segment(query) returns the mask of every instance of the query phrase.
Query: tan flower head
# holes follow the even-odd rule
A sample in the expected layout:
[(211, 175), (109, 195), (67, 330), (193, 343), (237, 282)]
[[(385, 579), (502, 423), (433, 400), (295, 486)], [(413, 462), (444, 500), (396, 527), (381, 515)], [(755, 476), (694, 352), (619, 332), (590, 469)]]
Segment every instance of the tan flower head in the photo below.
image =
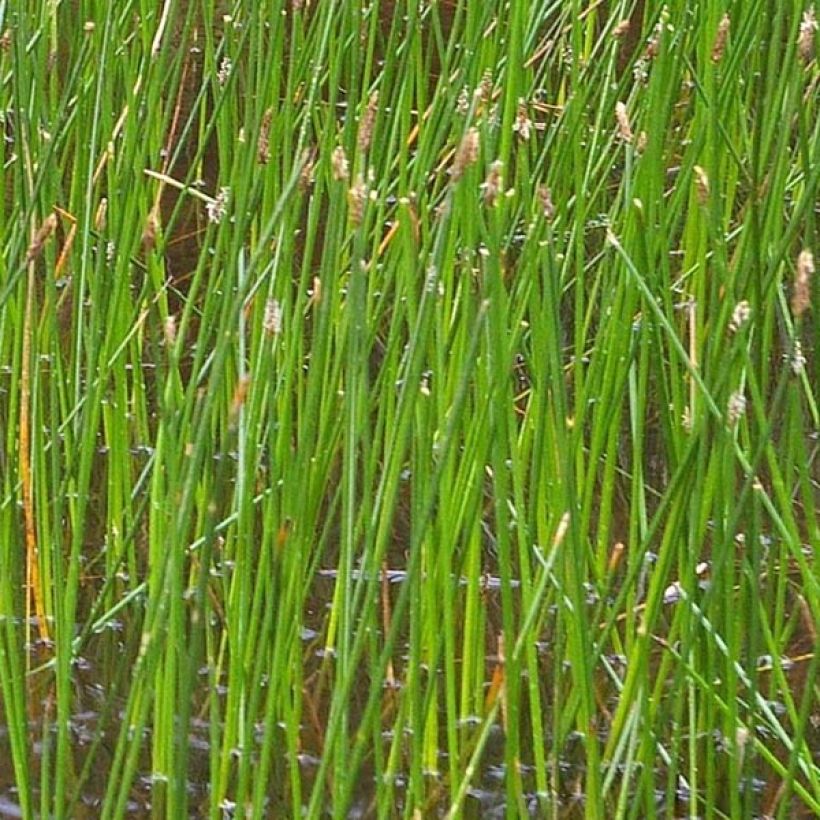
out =
[(813, 254), (805, 248), (798, 256), (792, 301), (792, 309), (795, 319), (799, 319), (810, 306), (811, 302), (811, 282), (815, 269)]
[(615, 108), (615, 115), (618, 128), (618, 132), (621, 139), (625, 142), (630, 143), (633, 139), (633, 134), (626, 106), (622, 101), (617, 101)]
[(815, 35), (818, 29), (818, 24), (815, 14), (814, 5), (804, 12), (802, 20), (800, 25), (798, 39), (798, 52), (802, 60), (807, 63), (813, 59), (815, 46)]
[(724, 54), (731, 25), (730, 18), (728, 14), (724, 14), (719, 24), (715, 39), (712, 49), (711, 56), (712, 61), (716, 63), (720, 62)]
[(339, 145), (333, 151), (331, 158), (331, 169), (334, 180), (343, 181), (349, 179), (349, 164), (346, 153), (343, 146)]
[(456, 152), (452, 167), (450, 173), (452, 181), (456, 182), (461, 179), (466, 168), (478, 161), (480, 143), (478, 130), (474, 127), (471, 127), (464, 136)]

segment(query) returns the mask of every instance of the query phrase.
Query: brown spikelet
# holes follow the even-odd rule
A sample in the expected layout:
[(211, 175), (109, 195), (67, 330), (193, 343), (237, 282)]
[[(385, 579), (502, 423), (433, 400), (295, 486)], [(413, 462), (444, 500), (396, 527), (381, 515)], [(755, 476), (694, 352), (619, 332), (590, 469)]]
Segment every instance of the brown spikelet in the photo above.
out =
[(263, 318), (263, 329), (266, 335), (270, 337), (280, 334), (282, 329), (282, 309), (281, 305), (277, 299), (271, 298), (266, 301)]
[(799, 319), (811, 305), (811, 280), (815, 270), (813, 254), (808, 249), (804, 249), (798, 256), (792, 301), (792, 309), (795, 319)]
[(485, 69), (479, 88), (480, 97), (483, 103), (487, 104), (492, 100), (493, 86), (493, 77), (491, 69)]
[(0, 37), (0, 49), (4, 52), (10, 51), (9, 50), (12, 42), (11, 37), (11, 29), (6, 29)]
[(623, 19), (612, 29), (612, 37), (617, 40), (621, 40), (629, 33), (630, 27), (630, 19)]
[(434, 216), (434, 219), (438, 221), (444, 219), (450, 212), (450, 199), (444, 199), (436, 206), (433, 212)]
[(231, 75), (233, 68), (233, 62), (227, 55), (223, 57), (216, 75), (217, 81), (220, 87), (224, 87), (227, 83)]
[(141, 241), (146, 254), (155, 248), (157, 235), (159, 227), (159, 219), (155, 208), (152, 208), (147, 217), (145, 226), (142, 234)]
[(720, 62), (724, 54), (731, 25), (731, 20), (727, 12), (720, 21), (711, 53), (711, 60), (715, 63)]
[(659, 22), (654, 29), (647, 43), (644, 55), (647, 60), (653, 60), (657, 55), (660, 49), (661, 40), (664, 28), (663, 22)]
[(451, 178), (454, 183), (461, 179), (466, 168), (473, 164), (477, 161), (479, 153), (479, 132), (475, 127), (471, 127), (466, 133), (456, 151), (454, 160), (450, 172)]
[(43, 222), (36, 232), (28, 249), (26, 255), (26, 263), (31, 262), (40, 255), (45, 244), (48, 239), (56, 229), (58, 222), (56, 214), (53, 211)]
[(555, 208), (552, 199), (551, 189), (547, 186), (542, 184), (537, 187), (537, 197), (542, 210), (542, 212), (547, 221), (551, 222), (555, 215)]
[(268, 108), (264, 113), (260, 127), (257, 148), (257, 157), (259, 164), (267, 164), (270, 159), (270, 148), (269, 139), (272, 120), (272, 108)]
[(804, 63), (810, 63), (814, 56), (815, 46), (815, 35), (818, 29), (818, 23), (815, 14), (814, 6), (804, 12), (799, 29), (798, 42), (798, 52)]
[(207, 202), (205, 207), (208, 221), (214, 224), (220, 224), (226, 215), (230, 193), (230, 188), (222, 186), (214, 198)]
[(618, 128), (618, 132), (620, 137), (624, 142), (631, 143), (634, 135), (632, 130), (626, 106), (622, 101), (617, 101), (615, 108), (615, 115)]
[(730, 333), (735, 334), (744, 326), (751, 316), (751, 308), (750, 303), (746, 300), (741, 300), (735, 307), (729, 323), (729, 329)]
[(95, 216), (94, 224), (96, 230), (101, 232), (105, 230), (107, 219), (108, 200), (104, 197), (102, 197), (99, 203)]
[(710, 192), (709, 178), (705, 171), (701, 166), (695, 165), (693, 169), (695, 174), (695, 183), (698, 201), (702, 206), (708, 203)]
[(364, 210), (368, 194), (366, 185), (360, 172), (356, 178), (353, 185), (348, 192), (348, 196), (349, 212), (351, 223), (356, 227), (360, 226), (363, 220)]
[(172, 347), (175, 344), (177, 336), (177, 324), (175, 315), (169, 314), (165, 319), (163, 326), (163, 331), (165, 343), (168, 348)]
[(378, 110), (378, 105), (379, 93), (377, 89), (371, 94), (366, 108), (360, 122), (357, 140), (358, 149), (363, 152), (366, 152), (371, 144), (375, 122)]
[(512, 127), (514, 131), (522, 141), (528, 141), (532, 133), (533, 125), (528, 113), (528, 107), (526, 102), (523, 98), (518, 101), (516, 120)]
[(333, 151), (331, 157), (331, 170), (334, 179), (338, 181), (346, 181), (349, 177), (349, 164), (346, 153), (343, 146), (339, 145)]
[(485, 204), (491, 207), (495, 204), (502, 189), (502, 171), (503, 163), (497, 159), (491, 164), (485, 181), (482, 186)]
[(731, 394), (727, 403), (726, 416), (727, 423), (730, 428), (735, 426), (742, 416), (746, 413), (747, 401), (742, 391), (738, 390)]
[(302, 168), (300, 173), (298, 186), (300, 190), (304, 192), (309, 190), (313, 184), (314, 180), (315, 162), (317, 152), (315, 147), (303, 149), (302, 158)]

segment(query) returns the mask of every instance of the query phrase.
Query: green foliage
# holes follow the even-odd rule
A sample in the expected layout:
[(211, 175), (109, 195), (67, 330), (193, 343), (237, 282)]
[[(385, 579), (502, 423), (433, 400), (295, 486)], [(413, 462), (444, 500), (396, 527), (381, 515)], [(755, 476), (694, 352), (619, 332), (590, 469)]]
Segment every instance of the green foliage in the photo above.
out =
[(817, 61), (807, 46), (816, 29), (806, 0), (611, 2), (330, 2), (39, 2), (0, 3), (0, 111), (5, 137), (0, 241), (0, 797), (31, 817), (98, 817), (349, 816), (473, 816), (501, 808), (511, 817), (814, 816), (820, 812), (817, 624), (820, 619), (818, 412), (817, 206), (820, 163)]

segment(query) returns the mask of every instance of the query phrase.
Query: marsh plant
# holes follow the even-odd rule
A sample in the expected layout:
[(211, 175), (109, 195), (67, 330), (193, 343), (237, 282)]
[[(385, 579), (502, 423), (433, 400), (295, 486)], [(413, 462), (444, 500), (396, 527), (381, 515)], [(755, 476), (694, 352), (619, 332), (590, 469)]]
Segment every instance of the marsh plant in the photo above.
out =
[(34, 817), (797, 817), (820, 815), (818, 428), (818, 192), (820, 149), (816, 10), (809, 0), (531, 0), (357, 0), (19, 1), (0, 4), (0, 110), (4, 139), (0, 241), (0, 813)]

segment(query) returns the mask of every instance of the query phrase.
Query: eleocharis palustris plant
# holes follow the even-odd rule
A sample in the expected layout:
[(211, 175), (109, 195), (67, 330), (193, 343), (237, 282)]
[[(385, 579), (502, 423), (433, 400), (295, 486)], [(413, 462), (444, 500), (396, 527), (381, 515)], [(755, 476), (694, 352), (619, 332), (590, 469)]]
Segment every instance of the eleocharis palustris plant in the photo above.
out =
[(818, 702), (818, 348), (817, 211), (820, 152), (816, 8), (809, 2), (540, 2), (244, 0), (45, 4), (0, 5), (0, 121), (4, 134), (0, 272), (0, 804), (22, 817), (226, 816), (807, 817), (820, 813)]

